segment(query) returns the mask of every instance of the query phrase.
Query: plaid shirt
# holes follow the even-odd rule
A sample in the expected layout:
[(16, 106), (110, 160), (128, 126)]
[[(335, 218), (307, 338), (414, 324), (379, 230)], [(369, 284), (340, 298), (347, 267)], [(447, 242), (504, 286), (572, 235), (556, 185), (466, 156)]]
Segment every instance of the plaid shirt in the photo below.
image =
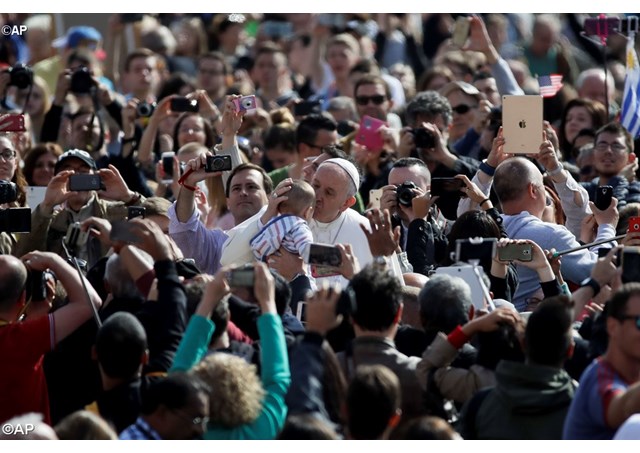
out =
[(120, 440), (163, 440), (160, 436), (142, 417), (138, 417), (135, 423), (131, 425), (122, 432), (119, 437)]

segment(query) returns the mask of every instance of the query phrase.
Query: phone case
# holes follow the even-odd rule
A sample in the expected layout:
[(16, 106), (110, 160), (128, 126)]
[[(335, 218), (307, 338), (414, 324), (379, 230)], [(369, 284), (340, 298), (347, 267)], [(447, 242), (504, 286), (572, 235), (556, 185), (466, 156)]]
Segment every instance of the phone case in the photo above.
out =
[(528, 244), (509, 244), (505, 246), (498, 248), (498, 256), (499, 260), (504, 261), (512, 261), (516, 260), (523, 261), (532, 261), (532, 246)]
[(595, 198), (594, 203), (597, 209), (602, 210), (606, 210), (610, 206), (612, 199), (613, 194), (613, 190), (612, 186), (601, 186), (596, 189), (596, 194)]
[(356, 143), (363, 145), (370, 151), (374, 152), (381, 151), (384, 145), (384, 140), (378, 129), (387, 124), (384, 121), (374, 118), (365, 115), (361, 120), (358, 132), (355, 139)]
[(9, 113), (0, 115), (0, 132), (22, 132), (26, 131), (24, 118), (24, 114), (13, 114)]
[(451, 40), (453, 45), (457, 47), (462, 48), (465, 44), (469, 36), (470, 27), (470, 23), (467, 17), (462, 16), (457, 18), (454, 27)]
[(640, 217), (631, 217), (629, 220), (628, 232), (640, 232)]
[(370, 190), (369, 199), (369, 207), (372, 209), (380, 209), (380, 203), (383, 192), (383, 190), (381, 189), (372, 189)]

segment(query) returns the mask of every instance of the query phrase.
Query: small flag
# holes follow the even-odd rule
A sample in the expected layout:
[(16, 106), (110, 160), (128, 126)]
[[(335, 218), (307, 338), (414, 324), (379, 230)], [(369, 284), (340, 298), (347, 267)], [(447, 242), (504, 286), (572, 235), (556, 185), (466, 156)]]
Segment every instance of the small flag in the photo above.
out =
[(563, 86), (562, 81), (563, 76), (559, 74), (550, 74), (552, 75), (539, 76), (538, 78), (540, 95), (545, 98), (555, 96), (562, 87)]
[(640, 136), (640, 104), (638, 98), (638, 92), (640, 92), (640, 67), (634, 46), (635, 38), (635, 33), (631, 32), (629, 35), (627, 44), (626, 73), (623, 97), (620, 116), (621, 123), (629, 132), (634, 138)]

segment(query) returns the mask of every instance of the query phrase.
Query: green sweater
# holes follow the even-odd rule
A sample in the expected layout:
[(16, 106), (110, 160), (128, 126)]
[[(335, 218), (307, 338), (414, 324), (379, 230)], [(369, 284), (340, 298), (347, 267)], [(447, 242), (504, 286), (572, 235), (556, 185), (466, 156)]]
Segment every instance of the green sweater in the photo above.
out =
[[(286, 346), (281, 319), (277, 314), (266, 313), (259, 317), (257, 323), (258, 332), (261, 339), (261, 378), (265, 393), (262, 411), (253, 423), (230, 428), (210, 424), (204, 435), (204, 439), (242, 440), (240, 439), (268, 440), (275, 439), (284, 425), (287, 414), (287, 407), (285, 403), (285, 396), (288, 390), (291, 379)], [(208, 319), (195, 314), (191, 319), (175, 356), (171, 371), (187, 371), (201, 361), (207, 353), (210, 340), (215, 328), (214, 324)]]

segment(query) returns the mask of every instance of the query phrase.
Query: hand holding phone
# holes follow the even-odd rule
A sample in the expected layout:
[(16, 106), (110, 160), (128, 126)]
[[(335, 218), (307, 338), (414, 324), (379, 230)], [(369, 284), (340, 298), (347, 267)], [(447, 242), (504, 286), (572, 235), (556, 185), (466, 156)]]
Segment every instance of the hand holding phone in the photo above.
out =
[(69, 176), (69, 181), (68, 186), (70, 191), (93, 191), (104, 190), (105, 187), (99, 174), (73, 174)]
[(381, 127), (386, 126), (386, 122), (366, 115), (361, 119), (358, 131), (355, 138), (355, 142), (366, 147), (370, 151), (374, 152), (381, 151), (384, 146), (384, 139), (380, 131)]
[(640, 217), (632, 217), (630, 218), (629, 219), (628, 230), (626, 231), (631, 232), (640, 232)]
[(452, 44), (459, 48), (463, 48), (469, 36), (470, 28), (470, 22), (468, 17), (464, 16), (459, 16), (456, 20), (453, 31), (451, 39)]
[(498, 248), (498, 253), (497, 253), (499, 261), (519, 261), (528, 262), (533, 260), (533, 246), (530, 244), (526, 244), (510, 243)]
[(461, 197), (465, 195), (460, 192), (460, 189), (466, 187), (464, 181), (461, 179), (452, 177), (450, 178), (432, 178), (431, 183), (430, 190), (431, 196), (440, 196), (447, 192), (455, 192), (460, 193)]
[(163, 152), (161, 156), (163, 172), (165, 177), (161, 180), (163, 184), (168, 184), (172, 183), (174, 179), (173, 168), (174, 162), (175, 152), (172, 151), (168, 152)]
[(197, 99), (192, 99), (185, 97), (180, 96), (171, 98), (170, 105), (170, 110), (173, 112), (192, 112), (196, 113), (199, 112), (199, 104)]
[(596, 189), (596, 194), (594, 202), (596, 208), (602, 211), (606, 210), (610, 205), (612, 200), (613, 194), (613, 187), (608, 185), (600, 186)]
[(8, 114), (0, 114), (0, 132), (24, 132), (26, 131), (24, 115), (20, 114), (6, 113)]

